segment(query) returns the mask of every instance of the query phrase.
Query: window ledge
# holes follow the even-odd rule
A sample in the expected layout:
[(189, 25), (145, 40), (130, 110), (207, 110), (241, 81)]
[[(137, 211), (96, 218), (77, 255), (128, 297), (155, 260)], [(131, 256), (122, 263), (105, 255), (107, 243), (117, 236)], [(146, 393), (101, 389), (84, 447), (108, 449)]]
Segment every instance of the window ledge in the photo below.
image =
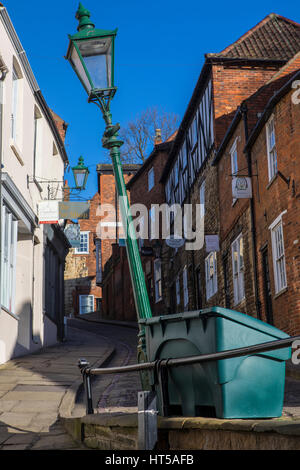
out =
[(11, 316), (16, 320), (19, 321), (20, 319), (18, 315), (17, 317), (17, 315), (13, 313), (8, 309), (2, 305), (1, 306), (1, 310), (2, 310)]
[(276, 299), (288, 291), (288, 287), (286, 287), (284, 288), (276, 294), (275, 294), (273, 298)]
[(266, 188), (268, 190), (272, 185), (277, 178), (278, 177), (278, 173), (276, 173), (269, 182)]
[(21, 165), (24, 166), (24, 162), (21, 156), (21, 152), (16, 143), (14, 142), (13, 141), (10, 145), (11, 148), (16, 157)]

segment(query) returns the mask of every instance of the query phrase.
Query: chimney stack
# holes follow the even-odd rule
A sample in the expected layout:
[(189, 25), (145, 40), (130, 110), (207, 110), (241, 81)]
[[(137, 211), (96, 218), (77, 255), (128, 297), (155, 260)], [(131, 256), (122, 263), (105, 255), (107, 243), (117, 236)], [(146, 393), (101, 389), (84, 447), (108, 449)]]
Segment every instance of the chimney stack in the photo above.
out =
[(156, 129), (155, 132), (155, 145), (162, 143), (161, 129)]

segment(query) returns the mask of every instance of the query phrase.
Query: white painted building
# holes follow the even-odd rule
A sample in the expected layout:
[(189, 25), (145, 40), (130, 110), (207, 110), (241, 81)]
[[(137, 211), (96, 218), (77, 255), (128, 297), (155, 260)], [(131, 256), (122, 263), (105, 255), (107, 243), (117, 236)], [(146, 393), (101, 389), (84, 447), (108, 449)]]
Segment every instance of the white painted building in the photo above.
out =
[(56, 124), (60, 124), (62, 129), (63, 121), (50, 111), (38, 86), (26, 56), (6, 9), (0, 5), (0, 149), (1, 183), (0, 188), (1, 214), (0, 247), (1, 251), (0, 328), (0, 364), (14, 357), (30, 353), (42, 347), (63, 339), (63, 285), (64, 259), (70, 247), (60, 224), (39, 225), (38, 217), (38, 202), (49, 198), (63, 198), (63, 188), (64, 170), (68, 162), (63, 142), (63, 132), (59, 132)]

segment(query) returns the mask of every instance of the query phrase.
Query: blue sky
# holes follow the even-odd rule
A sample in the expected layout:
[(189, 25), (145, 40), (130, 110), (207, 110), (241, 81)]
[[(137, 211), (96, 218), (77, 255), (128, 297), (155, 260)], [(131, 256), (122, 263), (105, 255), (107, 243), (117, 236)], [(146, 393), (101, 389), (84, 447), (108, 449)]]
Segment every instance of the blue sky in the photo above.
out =
[[(118, 28), (115, 49), (115, 84), (119, 88), (112, 103), (113, 122), (124, 125), (147, 107), (158, 106), (167, 111), (183, 116), (202, 67), (204, 53), (219, 52), (272, 12), (300, 22), (299, 8), (296, 1), (257, 1), (247, 2), (229, 1), (201, 2), (197, 0), (153, 0), (149, 2), (138, 0), (115, 0), (111, 2), (95, 0), (82, 0), (83, 5), (90, 10), (92, 19), (97, 28), (110, 29)], [(71, 166), (77, 163), (78, 158), (81, 154), (91, 171), (87, 188), (81, 195), (86, 198), (92, 197), (97, 190), (96, 164), (104, 160), (106, 151), (101, 146), (104, 123), (99, 109), (95, 105), (87, 103), (87, 96), (71, 67), (64, 58), (68, 44), (67, 34), (74, 34), (78, 23), (74, 16), (79, 2), (74, 0), (63, 0), (59, 2), (42, 2), (38, 0), (3, 0), (23, 46), (40, 87), (50, 107), (69, 124), (66, 142), (66, 148)], [(71, 172), (65, 175), (70, 184), (74, 185)]]

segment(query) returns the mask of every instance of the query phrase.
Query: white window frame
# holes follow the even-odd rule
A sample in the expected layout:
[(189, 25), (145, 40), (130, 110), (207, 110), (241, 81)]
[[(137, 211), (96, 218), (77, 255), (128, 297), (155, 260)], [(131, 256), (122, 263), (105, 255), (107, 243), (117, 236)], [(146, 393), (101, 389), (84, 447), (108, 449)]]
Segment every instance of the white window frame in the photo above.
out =
[[(9, 209), (3, 204), (1, 209), (2, 213), (1, 241), (2, 245), (1, 250), (2, 254), (1, 265), (1, 300), (2, 306), (12, 313), (15, 313), (15, 300), (16, 278), (16, 257), (17, 241), (18, 223), (17, 219)], [(5, 242), (7, 238), (7, 247), (6, 249)]]
[[(269, 181), (271, 181), (276, 175), (278, 170), (277, 165), (277, 158), (276, 141), (275, 126), (274, 115), (272, 115), (270, 119), (268, 121), (266, 125), (266, 135), (267, 147), (268, 167), (268, 171)], [(273, 132), (273, 140), (271, 143), (271, 135)], [(270, 131), (271, 125), (272, 127), (272, 131)]]
[[(95, 307), (94, 302), (94, 295), (86, 294), (82, 294), (80, 295), (79, 296), (79, 314), (81, 315), (86, 313), (90, 313), (93, 312)], [(93, 308), (91, 311), (92, 312), (83, 312), (81, 311), (82, 305), (82, 299), (83, 297), (87, 297), (92, 298), (92, 302)]]
[[(205, 259), (205, 269), (206, 291), (206, 298), (207, 300), (217, 293), (218, 288), (217, 283), (217, 261), (216, 252), (214, 251), (215, 252), (210, 252), (208, 256)], [(211, 271), (211, 265), (213, 268), (212, 274)]]
[(271, 231), (272, 253), (273, 263), (274, 283), (275, 287), (275, 295), (286, 289), (287, 287), (286, 265), (285, 258), (284, 239), (282, 219), (282, 215), (286, 213), (285, 210), (280, 216), (276, 218), (269, 228)]
[(152, 167), (148, 172), (148, 191), (151, 191), (155, 184), (154, 173), (154, 168)]
[[(234, 301), (234, 305), (238, 304), (245, 298), (244, 275), (244, 247), (243, 236), (241, 233), (233, 242), (231, 246), (232, 248), (232, 269), (233, 279)], [(242, 249), (240, 248), (242, 244)]]
[(22, 80), (23, 78), (21, 70), (19, 65), (14, 57), (12, 69), (12, 83), (11, 100), (12, 98), (11, 107), (11, 131), (10, 135), (11, 139), (11, 143), (16, 149), (20, 149), (22, 136), (23, 108), (22, 104), (23, 96)]
[[(89, 254), (89, 231), (80, 231), (80, 246), (79, 248), (75, 248), (75, 254)], [(81, 241), (81, 236), (83, 235), (87, 235), (87, 251), (81, 250), (81, 246), (82, 242)]]
[(162, 299), (162, 276), (161, 261), (160, 259), (156, 259), (155, 261), (154, 259), (154, 276), (155, 296), (155, 303), (157, 303), (161, 301)]
[(238, 138), (236, 138), (230, 150), (231, 162), (231, 169), (232, 175), (237, 175), (238, 173), (238, 159), (237, 146), (237, 142)]
[(205, 215), (205, 180), (201, 183), (199, 191), (200, 211), (200, 216), (202, 219)]
[(188, 273), (186, 265), (183, 270), (183, 294), (184, 304), (184, 308), (185, 310), (188, 306), (189, 302), (188, 283)]

